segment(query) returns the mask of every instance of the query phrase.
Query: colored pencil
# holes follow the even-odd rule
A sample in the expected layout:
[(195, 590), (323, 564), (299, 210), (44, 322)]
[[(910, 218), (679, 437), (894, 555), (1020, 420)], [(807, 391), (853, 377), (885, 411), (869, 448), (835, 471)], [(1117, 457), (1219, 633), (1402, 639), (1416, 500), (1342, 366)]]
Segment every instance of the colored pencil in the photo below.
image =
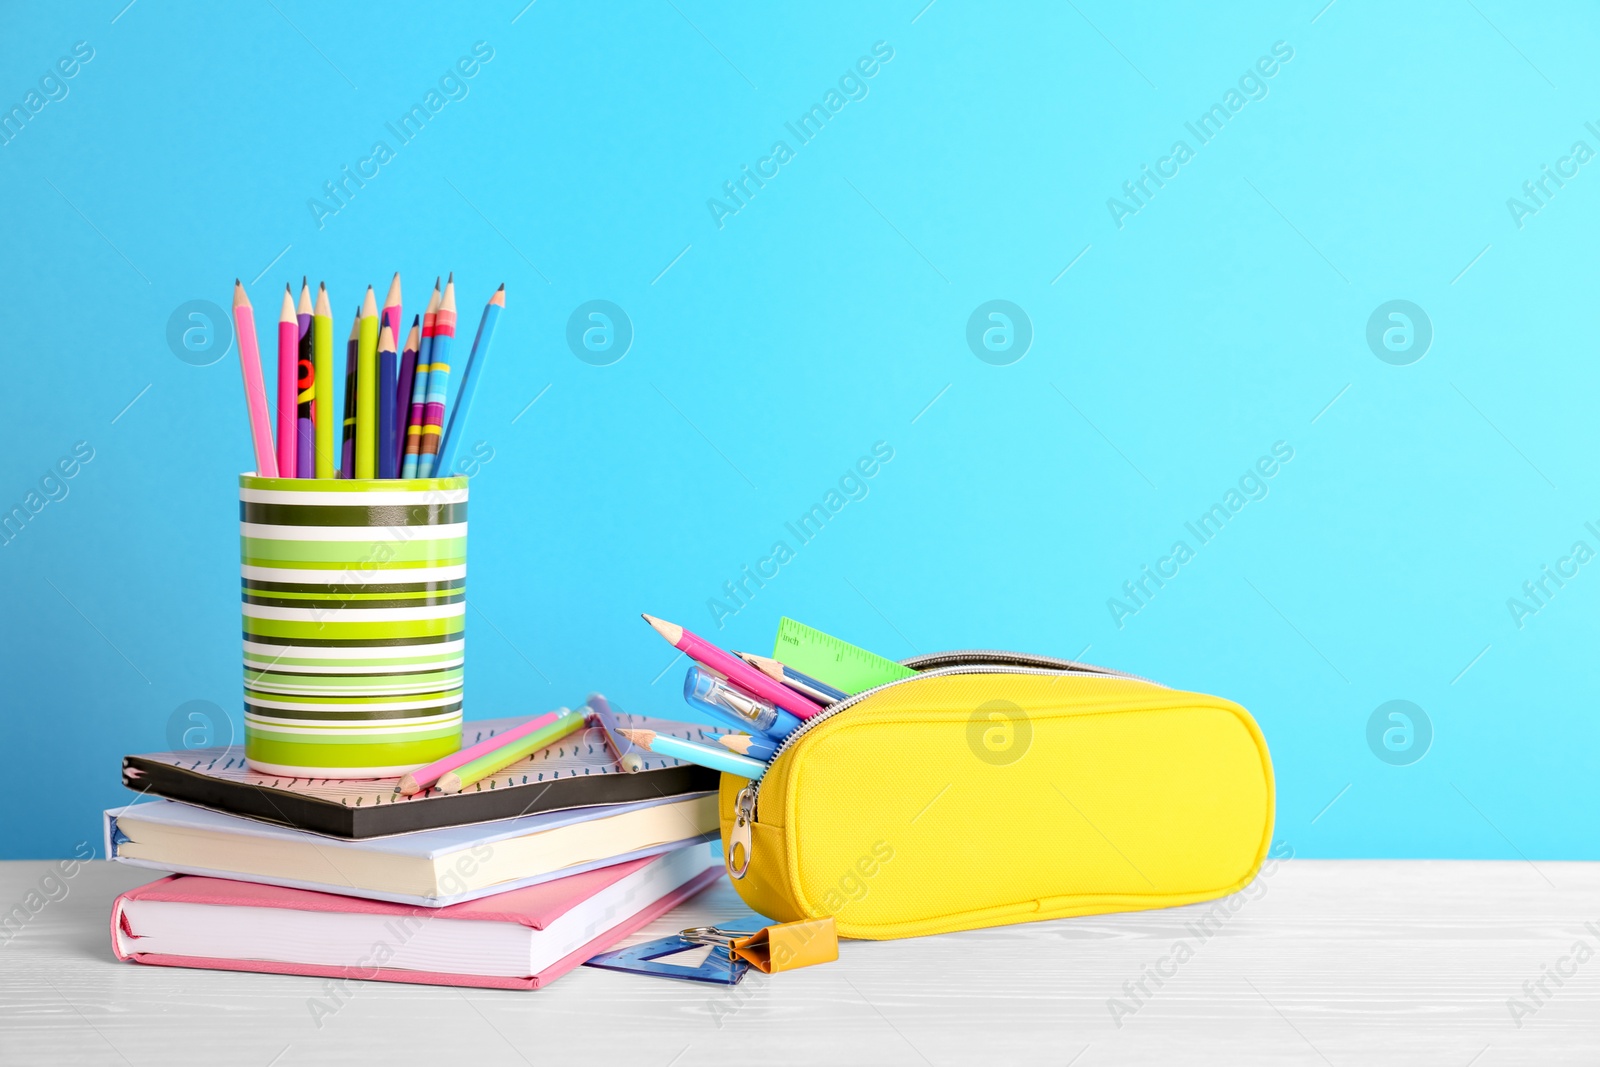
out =
[(427, 765), (415, 769), (402, 777), (394, 792), (409, 797), (432, 787), (442, 776), (554, 723), (568, 711), (564, 708), (537, 716), (517, 726)]
[(278, 475), (273, 443), (271, 422), (266, 396), (252, 307), (241, 283), (237, 278), (232, 305), (238, 342), (245, 395), (258, 476), (272, 478)]
[(731, 751), (764, 762), (769, 761), (778, 747), (770, 740), (746, 734), (737, 734), (732, 733), (718, 735), (716, 740)]
[(369, 285), (364, 298), (361, 315), (357, 362), (357, 400), (355, 438), (355, 479), (371, 479), (377, 475), (378, 407), (377, 397), (379, 318), (374, 290)]
[(416, 367), (420, 350), (419, 336), (420, 316), (414, 315), (413, 323), (400, 356), (399, 374), (395, 391), (395, 477), (403, 476), (403, 463)]
[(313, 307), (307, 278), (303, 277), (302, 288), (296, 307), (298, 330), (296, 477), (301, 478), (314, 478), (314, 401), (316, 388), (315, 369), (313, 357), (314, 339), (312, 333)]
[(389, 325), (397, 340), (402, 336), (401, 325), (402, 306), (401, 291), (401, 277), (397, 271), (393, 276), (389, 290), (385, 298), (380, 325)]
[(733, 753), (722, 748), (699, 744), (646, 729), (624, 729), (620, 732), (632, 742), (657, 754), (689, 762), (755, 781), (763, 776), (767, 768), (761, 761)]
[(503, 282), (486, 304), (462, 378), (454, 407), (450, 411), (449, 419), (440, 444), (439, 455), (439, 469), (447, 476), (455, 471), (455, 452), (465, 431), (482, 363), (486, 361), (496, 323), (505, 303), (505, 287)]
[(278, 330), (278, 391), (276, 448), (278, 476), (282, 478), (296, 478), (297, 469), (298, 353), (299, 340), (298, 321), (291, 286), (286, 283), (281, 309)]
[(776, 659), (743, 652), (734, 652), (742, 660), (781, 683), (810, 698), (824, 704), (832, 703), (846, 698), (849, 694), (783, 664)]
[(322, 479), (335, 477), (336, 469), (333, 443), (335, 439), (333, 398), (334, 394), (331, 305), (324, 284), (320, 284), (314, 311), (312, 329), (313, 336), (314, 390), (313, 420), (315, 443), (314, 477)]
[[(450, 373), (449, 356), (455, 334), (456, 318), (456, 304), (452, 273), (448, 278), (438, 311), (435, 316), (435, 327), (428, 379), (426, 401), (422, 424), (417, 477), (433, 478), (436, 468)], [(441, 477), (449, 476), (449, 471), (439, 471)]]
[(643, 618), (670, 644), (702, 664), (719, 672), (738, 687), (791, 712), (804, 720), (821, 712), (823, 707), (684, 628), (644, 613)]
[(542, 749), (583, 726), (586, 720), (583, 716), (563, 708), (551, 723), (441, 776), (435, 787), (441, 793), (458, 793), (514, 763)]
[(347, 353), (345, 384), (345, 402), (343, 406), (343, 413), (340, 478), (354, 478), (354, 442), (357, 417), (357, 372), (361, 310), (359, 306), (347, 343)]
[(384, 382), (383, 351), (380, 346), (377, 447), (377, 476), (381, 478), (398, 478), (399, 462), (397, 447), (400, 433), (397, 423), (399, 417), (397, 403), (399, 342), (405, 337), (401, 325), (402, 305), (400, 273), (396, 272), (393, 276), (380, 317), (380, 327), (389, 326), (395, 343), (394, 364), (385, 386)]
[(385, 322), (381, 328), (378, 345), (378, 378), (377, 393), (379, 412), (377, 442), (377, 477), (391, 479), (397, 477), (397, 460), (393, 447), (395, 423), (395, 393), (397, 385), (398, 361), (394, 331)]
[(586, 703), (603, 735), (607, 746), (621, 769), (628, 773), (637, 773), (643, 769), (643, 760), (636, 749), (621, 733), (621, 729), (607, 700), (601, 693), (591, 693)]
[(439, 281), (436, 277), (436, 283), (423, 316), (421, 341), (416, 372), (413, 382), (408, 415), (401, 477), (416, 478), (419, 468), (421, 437), (432, 356), (436, 314), (441, 300)]

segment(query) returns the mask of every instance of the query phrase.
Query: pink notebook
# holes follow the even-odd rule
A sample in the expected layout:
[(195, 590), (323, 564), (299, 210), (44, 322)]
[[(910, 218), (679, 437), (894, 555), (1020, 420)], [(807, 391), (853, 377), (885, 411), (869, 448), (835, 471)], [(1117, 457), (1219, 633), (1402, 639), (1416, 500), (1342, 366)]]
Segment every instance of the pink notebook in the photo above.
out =
[(720, 876), (721, 863), (708, 846), (701, 844), (443, 908), (434, 909), (206, 877), (176, 875), (122, 894), (114, 903), (111, 916), (112, 947), (118, 958), (146, 964), (412, 983), (536, 990), (619, 941), (711, 884)]

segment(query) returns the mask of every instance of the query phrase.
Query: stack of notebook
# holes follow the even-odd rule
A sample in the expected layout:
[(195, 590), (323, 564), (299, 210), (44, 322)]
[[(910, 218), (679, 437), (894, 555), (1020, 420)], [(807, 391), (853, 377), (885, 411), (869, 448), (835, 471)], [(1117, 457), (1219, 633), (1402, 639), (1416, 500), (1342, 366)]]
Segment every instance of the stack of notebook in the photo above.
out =
[[(107, 854), (118, 861), (174, 874), (118, 897), (112, 913), (112, 945), (119, 958), (150, 964), (456, 985), (535, 989), (607, 948), (716, 880), (721, 866), (717, 848), (716, 771), (652, 754), (626, 772), (593, 729), (561, 739), (461, 793), (397, 794), (398, 779), (336, 780), (288, 778), (251, 771), (237, 748), (169, 752), (124, 758), (123, 782), (143, 801), (104, 813)], [(480, 742), (521, 722), (511, 719), (466, 724), (462, 747)], [(619, 713), (620, 725), (667, 732), (693, 728)]]

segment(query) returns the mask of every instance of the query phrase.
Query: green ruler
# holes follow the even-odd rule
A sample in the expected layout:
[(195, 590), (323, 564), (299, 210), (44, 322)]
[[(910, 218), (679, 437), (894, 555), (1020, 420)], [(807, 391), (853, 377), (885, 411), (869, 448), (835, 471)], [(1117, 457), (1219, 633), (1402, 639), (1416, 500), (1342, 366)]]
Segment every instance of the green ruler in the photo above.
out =
[(780, 621), (773, 656), (787, 666), (852, 695), (883, 684), (912, 676), (916, 671), (784, 616)]

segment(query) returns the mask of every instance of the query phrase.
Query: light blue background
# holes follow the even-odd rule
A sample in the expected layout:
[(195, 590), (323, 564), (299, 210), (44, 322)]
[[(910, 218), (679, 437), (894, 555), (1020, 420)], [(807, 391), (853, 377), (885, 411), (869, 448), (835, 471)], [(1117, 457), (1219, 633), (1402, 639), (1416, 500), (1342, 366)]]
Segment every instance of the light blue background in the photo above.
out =
[[(295, 0), (228, 6), (111, 2), (9, 9), (0, 46), (0, 105), (9, 110), (79, 40), (95, 57), (0, 153), (9, 402), (0, 507), (9, 511), (81, 439), (96, 456), (0, 553), (6, 623), (0, 650), (8, 788), (0, 856), (61, 856), (98, 834), (97, 811), (120, 800), (119, 757), (165, 747), (174, 710), (196, 699), (239, 713), (236, 473), (251, 466), (236, 352), (204, 368), (179, 360), (165, 341), (169, 315), (187, 300), (226, 302), (237, 274), (270, 324), (285, 280), (328, 281), (342, 338), (361, 288), (403, 271), (410, 318), (435, 272), (457, 271), (465, 335), (502, 279), (509, 297), (468, 435), (494, 451), (472, 485), (469, 717), (536, 712), (602, 688), (626, 709), (679, 715), (681, 663), (636, 617), (647, 609), (735, 647), (766, 651), (783, 613), (893, 656), (976, 645), (1076, 656), (1239, 700), (1259, 717), (1276, 759), (1279, 836), (1302, 856), (1594, 858), (1597, 564), (1589, 564), (1519, 630), (1506, 602), (1599, 521), (1594, 230), (1600, 221), (1600, 163), (1590, 163), (1519, 229), (1505, 203), (1600, 120), (1596, 14), (1581, 5), (1502, 2), (1166, 5), (809, 4), (775, 13), (702, 1), (385, 6), (381, 16)], [(1269, 487), (1119, 630), (1106, 603), (1168, 547), (1278, 440), (1295, 450)], [(706, 606), (879, 440), (895, 458), (719, 632)], [(495, 57), (320, 230), (306, 202), (357, 160), (479, 40)], [(1013, 300), (1032, 320), (1032, 349), (1009, 367), (980, 362), (964, 341), (968, 315), (989, 299)], [(1432, 719), (1432, 750), (1411, 766), (1386, 765), (1367, 747), (1367, 717), (1389, 699), (1413, 700)], [(564, 341), (569, 313), (593, 298), (624, 307), (636, 336), (620, 363), (589, 366)], [(1420, 363), (1382, 363), (1364, 339), (1369, 314), (1393, 298), (1425, 308), (1435, 339)], [(809, 145), (784, 130), (880, 40), (895, 54)], [(1184, 130), (1280, 40), (1294, 55), (1208, 145)], [(706, 202), (781, 137), (796, 157), (719, 230)], [(1106, 202), (1182, 137), (1196, 156), (1119, 230)]]

